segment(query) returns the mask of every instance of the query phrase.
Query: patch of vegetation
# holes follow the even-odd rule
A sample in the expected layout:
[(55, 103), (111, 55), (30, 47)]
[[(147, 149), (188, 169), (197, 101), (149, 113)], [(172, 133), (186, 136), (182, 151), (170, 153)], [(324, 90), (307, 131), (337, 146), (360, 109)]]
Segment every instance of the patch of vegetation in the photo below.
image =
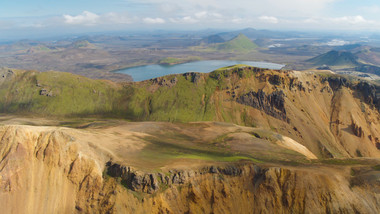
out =
[(230, 76), (237, 75), (242, 78), (248, 77), (253, 74), (252, 70), (246, 69), (247, 65), (238, 65), (220, 69), (208, 74), (197, 74), (196, 83), (192, 76), (178, 75), (173, 75), (162, 77), (167, 82), (176, 82), (169, 86), (152, 81), (148, 81), (136, 83), (120, 84), (99, 80), (94, 80), (68, 73), (58, 72), (14, 71), (13, 76), (0, 84), (0, 112), (64, 117), (92, 117), (121, 118), (136, 121), (176, 121), (180, 122), (203, 121), (215, 121), (217, 116), (223, 117), (226, 122), (236, 122), (235, 114), (241, 110), (236, 107), (230, 111), (224, 111), (222, 97), (216, 93), (228, 85)]
[(255, 159), (251, 157), (238, 155), (231, 156), (205, 155), (201, 155), (183, 154), (185, 155), (180, 155), (175, 158), (195, 159), (202, 160), (215, 161), (230, 162), (234, 162), (242, 160), (249, 160), (255, 163), (262, 163), (262, 161)]
[(143, 202), (145, 196), (144, 193), (134, 191), (130, 190), (127, 191), (132, 194), (135, 198), (139, 200), (139, 202)]
[(95, 45), (91, 44), (89, 41), (85, 40), (80, 40), (73, 42), (71, 46), (71, 47), (76, 48), (95, 48)]
[(60, 72), (33, 72), (35, 71), (19, 72), (15, 71), (10, 79), (0, 85), (0, 111), (7, 113), (31, 113), (39, 115), (74, 116), (89, 115), (112, 116), (121, 115), (123, 110), (120, 108), (121, 94), (120, 87), (101, 80), (93, 80), (80, 76), (68, 73)]
[[(241, 160), (248, 160), (252, 161), (256, 163), (260, 163), (261, 161), (254, 158), (249, 155), (239, 153), (235, 153), (227, 149), (215, 146), (211, 143), (203, 142), (196, 143), (191, 139), (187, 139), (180, 136), (174, 137), (176, 136), (168, 137), (156, 137), (149, 137), (143, 138), (151, 144), (143, 149), (139, 155), (140, 159), (152, 161), (155, 163), (153, 164), (163, 165), (169, 161), (176, 159), (193, 159), (209, 161), (233, 162)], [(183, 139), (180, 142), (181, 137)]]
[(362, 161), (354, 159), (324, 159), (326, 160), (322, 160), (321, 162), (326, 164), (341, 165), (355, 165), (362, 164)]
[[(142, 87), (131, 87), (127, 93), (132, 94), (127, 98), (128, 108), (127, 113), (130, 119), (162, 121), (178, 121), (182, 122), (195, 121), (212, 121), (215, 116), (215, 103), (212, 102), (212, 96), (217, 87), (217, 83), (214, 79), (208, 78), (204, 81), (199, 81), (196, 86), (190, 79), (186, 79), (183, 75), (176, 75), (177, 83), (172, 87), (162, 86), (153, 92), (149, 92), (148, 88)], [(145, 86), (148, 87), (150, 83)]]
[(172, 65), (184, 63), (195, 61), (198, 61), (202, 59), (201, 57), (195, 56), (189, 56), (185, 58), (177, 58), (171, 57), (167, 57), (159, 61), (159, 64), (164, 65)]

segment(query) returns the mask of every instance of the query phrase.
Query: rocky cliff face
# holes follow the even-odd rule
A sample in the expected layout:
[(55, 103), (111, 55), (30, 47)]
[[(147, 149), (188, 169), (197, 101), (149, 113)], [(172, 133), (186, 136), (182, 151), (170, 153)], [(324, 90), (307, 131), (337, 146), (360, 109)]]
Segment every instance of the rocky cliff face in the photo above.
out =
[(236, 102), (241, 104), (250, 106), (257, 109), (264, 111), (266, 114), (278, 119), (282, 120), (287, 121), (288, 119), (286, 115), (284, 95), (283, 91), (275, 91), (267, 96), (262, 90), (260, 90), (257, 92), (252, 91), (246, 94), (242, 95), (236, 99)]
[(379, 213), (380, 191), (378, 181), (372, 176), (379, 175), (374, 170), (359, 166), (354, 170), (349, 167), (329, 167), (325, 166), (299, 167), (259, 165), (248, 162), (226, 163), (208, 163), (198, 167), (165, 169), (161, 171), (138, 169), (110, 161), (111, 156), (101, 149), (91, 146), (90, 142), (79, 140), (77, 130), (51, 127), (3, 126), (0, 130), (0, 203), (3, 213), (275, 213)]
[(162, 121), (216, 121), (229, 122), (245, 126), (262, 127), (292, 138), (306, 147), (319, 158), (334, 157), (338, 158), (347, 157), (380, 157), (380, 152), (377, 148), (380, 144), (376, 139), (380, 139), (379, 86), (357, 79), (346, 77), (324, 72), (281, 71), (255, 68), (247, 66), (233, 66), (214, 71), (208, 74), (200, 74), (190, 73), (181, 75), (162, 77), (158, 80), (147, 81), (127, 86), (130, 97), (126, 100), (127, 112), (131, 119)]

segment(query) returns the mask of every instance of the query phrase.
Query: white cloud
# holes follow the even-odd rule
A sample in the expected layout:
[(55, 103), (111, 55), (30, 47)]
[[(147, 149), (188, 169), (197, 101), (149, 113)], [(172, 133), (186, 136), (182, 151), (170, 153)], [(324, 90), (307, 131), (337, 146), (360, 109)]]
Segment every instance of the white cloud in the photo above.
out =
[(203, 18), (207, 16), (208, 12), (207, 14), (207, 11), (200, 11), (202, 12), (195, 13), (195, 17), (199, 19), (199, 18)]
[(143, 22), (149, 24), (164, 24), (165, 22), (165, 20), (161, 18), (153, 18), (147, 17), (143, 19)]
[(334, 39), (326, 43), (327, 46), (341, 46), (349, 44), (351, 44), (347, 41), (336, 39)]
[(368, 24), (375, 23), (375, 22), (371, 20), (367, 20), (363, 17), (359, 15), (357, 16), (346, 16), (335, 18), (331, 18), (330, 20), (336, 23), (347, 24), (355, 25), (356, 24)]
[(324, 13), (324, 9), (332, 3), (341, 0), (268, 0), (264, 1), (254, 0), (249, 1), (245, 0), (233, 0), (235, 1), (227, 0), (184, 0), (180, 1), (176, 0), (131, 0), (140, 3), (150, 4), (153, 8), (156, 6), (158, 10), (163, 9), (174, 13), (179, 12), (174, 15), (188, 15), (204, 11), (213, 11), (220, 14), (227, 15), (231, 15), (242, 14), (247, 15), (252, 14), (259, 15), (263, 13), (273, 16), (280, 14), (283, 16), (301, 16), (320, 15)]
[[(28, 24), (33, 23), (41, 23), (48, 26), (60, 25), (64, 24), (69, 25), (87, 26), (91, 27), (96, 26), (107, 28), (116, 28), (120, 25), (127, 25), (135, 27), (146, 24), (168, 24), (182, 28), (181, 24), (186, 25), (192, 25), (195, 27), (203, 26), (219, 28), (227, 27), (247, 27), (279, 29), (347, 29), (351, 30), (358, 29), (380, 29), (380, 22), (373, 13), (371, 17), (370, 12), (374, 13), (380, 11), (380, 7), (357, 7), (358, 14), (363, 15), (352, 16), (344, 14), (340, 17), (329, 16), (329, 12), (333, 11), (334, 7), (329, 7), (331, 3), (344, 0), (270, 0), (262, 1), (254, 0), (250, 1), (242, 0), (185, 0), (181, 1), (175, 0), (122, 0), (131, 5), (131, 9), (128, 13), (112, 12), (98, 14), (86, 11), (79, 14), (75, 14), (52, 17), (40, 22), (27, 22)], [(15, 24), (20, 26), (21, 21)], [(166, 25), (161, 25), (164, 29)], [(5, 25), (0, 23), (1, 27)], [(33, 27), (39, 27), (39, 24)], [(364, 10), (368, 11), (366, 14)]]
[(317, 18), (308, 18), (302, 21), (305, 23), (310, 24), (316, 24), (320, 22)]
[(271, 16), (260, 16), (258, 19), (261, 21), (268, 23), (276, 24), (280, 21), (275, 17)]
[(195, 19), (190, 16), (186, 16), (182, 18), (182, 21), (186, 23), (195, 23), (199, 21)]
[(245, 21), (241, 18), (233, 18), (231, 21), (232, 23), (239, 24), (243, 23)]
[(177, 23), (192, 24), (199, 22), (200, 21), (190, 16), (185, 16), (181, 18), (170, 18), (169, 21), (173, 23)]
[(98, 14), (100, 15), (91, 12), (85, 11), (81, 14), (76, 16), (67, 15), (63, 15), (63, 21), (65, 24), (90, 26), (106, 24), (130, 24), (135, 22), (139, 19), (135, 17), (131, 18), (128, 14), (124, 13), (119, 13), (111, 12), (103, 14)]
[(63, 15), (64, 21), (66, 24), (85, 25), (93, 25), (97, 24), (99, 19), (99, 15), (86, 11), (85, 10), (82, 14), (75, 16), (67, 15)]
[(211, 18), (222, 18), (222, 15), (219, 13), (215, 12), (201, 11), (202, 12), (198, 12), (193, 15), (198, 19)]
[(125, 14), (121, 14), (112, 12), (105, 14), (102, 17), (102, 22), (107, 23), (125, 24), (128, 24), (133, 23), (133, 19), (129, 17), (129, 16)]

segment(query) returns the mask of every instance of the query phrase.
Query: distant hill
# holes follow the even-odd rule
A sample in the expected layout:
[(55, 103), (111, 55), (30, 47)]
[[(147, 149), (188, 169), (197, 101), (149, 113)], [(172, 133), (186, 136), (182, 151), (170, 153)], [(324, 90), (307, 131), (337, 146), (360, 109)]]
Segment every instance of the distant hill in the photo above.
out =
[(34, 46), (28, 49), (27, 52), (28, 53), (34, 53), (43, 52), (47, 52), (52, 50), (54, 50), (44, 45), (36, 45), (38, 46)]
[(218, 35), (211, 35), (209, 36), (208, 36), (204, 38), (199, 41), (199, 44), (211, 44), (222, 43), (226, 41), (220, 36)]
[(334, 48), (334, 50), (339, 51), (350, 51), (361, 48), (363, 46), (360, 44), (347, 44), (349, 45), (338, 46)]
[(360, 60), (369, 64), (380, 66), (380, 48), (364, 46), (359, 51), (355, 52), (355, 55), (359, 57)]
[(217, 45), (216, 48), (217, 50), (226, 51), (250, 51), (256, 49), (258, 46), (256, 44), (243, 34), (240, 34), (231, 40), (221, 44)]
[(296, 37), (300, 36), (300, 32), (281, 32), (266, 30), (259, 30), (252, 28), (246, 28), (241, 30), (229, 32), (224, 32), (217, 34), (226, 40), (229, 40), (235, 37), (240, 34), (245, 34), (248, 38), (252, 39), (265, 38), (279, 38)]
[(72, 48), (96, 48), (96, 46), (88, 41), (86, 40), (79, 40), (74, 42), (69, 46)]
[[(296, 69), (306, 69), (315, 68), (337, 70), (355, 71), (359, 72), (380, 75), (380, 67), (375, 63), (371, 63), (371, 61), (374, 62), (378, 61), (378, 56), (376, 56), (375, 52), (368, 49), (364, 49), (355, 53), (348, 51), (341, 51), (333, 50), (310, 59), (305, 61), (294, 67)], [(348, 48), (354, 48), (353, 46)]]
[(315, 66), (321, 66), (325, 65), (330, 66), (338, 66), (351, 67), (355, 67), (359, 65), (360, 64), (358, 61), (358, 57), (353, 54), (353, 53), (345, 51), (337, 51), (333, 50), (321, 55), (317, 56), (306, 61), (306, 62), (310, 63)]

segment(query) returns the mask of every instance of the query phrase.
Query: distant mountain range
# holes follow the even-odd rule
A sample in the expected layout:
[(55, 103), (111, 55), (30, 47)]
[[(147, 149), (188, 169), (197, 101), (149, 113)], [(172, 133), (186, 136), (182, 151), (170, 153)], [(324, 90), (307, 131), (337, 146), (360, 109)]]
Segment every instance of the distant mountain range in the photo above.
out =
[(300, 63), (288, 66), (288, 68), (301, 70), (308, 69), (330, 69), (336, 71), (355, 71), (365, 73), (375, 74), (380, 76), (380, 48), (376, 48), (355, 44), (351, 44), (338, 47), (333, 50), (324, 53)]
[(227, 41), (223, 39), (220, 35), (211, 35), (202, 39), (195, 44), (198, 45), (209, 48), (216, 51), (229, 52), (244, 52), (251, 51), (259, 47), (258, 46), (257, 44), (256, 44), (250, 39), (246, 36), (241, 33)]
[(208, 36), (202, 39), (198, 42), (198, 45), (203, 44), (211, 44), (222, 43), (226, 41), (220, 36), (218, 35), (211, 35), (209, 36)]
[(281, 32), (269, 30), (260, 30), (252, 28), (245, 28), (245, 29), (228, 32), (224, 32), (217, 34), (226, 40), (229, 40), (235, 37), (240, 34), (244, 34), (246, 36), (251, 39), (268, 38), (274, 38), (276, 39), (294, 37), (300, 37), (304, 36), (304, 34), (299, 32)]

